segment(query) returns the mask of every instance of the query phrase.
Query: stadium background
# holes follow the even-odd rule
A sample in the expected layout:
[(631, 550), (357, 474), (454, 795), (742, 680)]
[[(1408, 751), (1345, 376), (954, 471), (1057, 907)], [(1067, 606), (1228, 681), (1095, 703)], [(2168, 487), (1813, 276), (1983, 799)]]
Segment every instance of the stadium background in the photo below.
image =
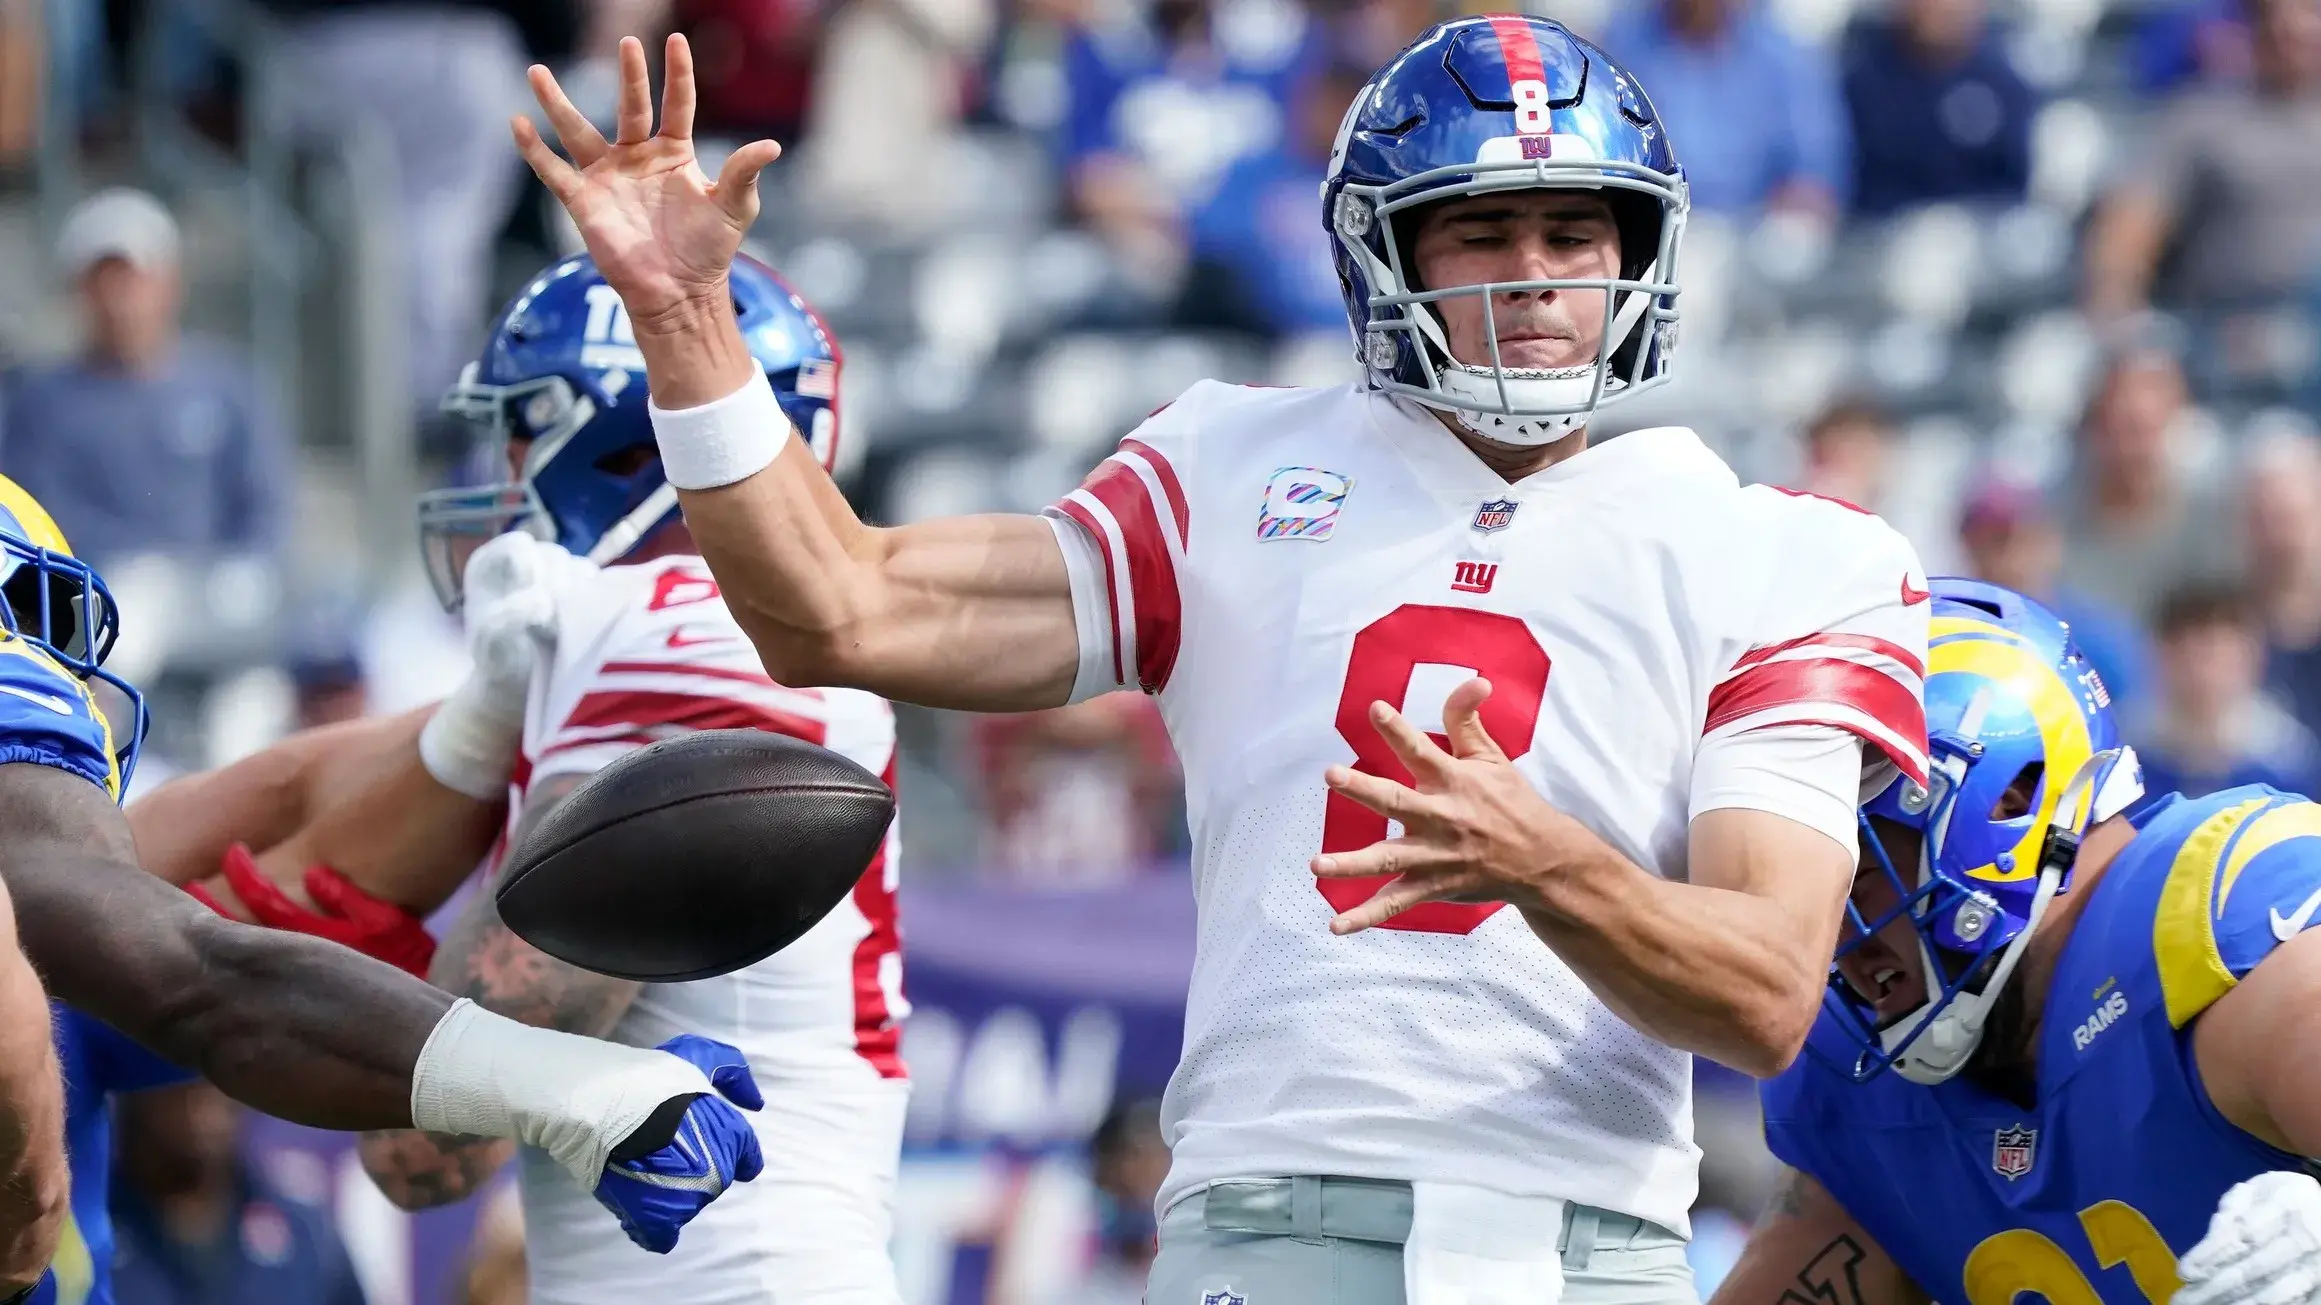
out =
[[(415, 490), (477, 473), (432, 403), (496, 306), (572, 235), (505, 143), (528, 58), (554, 64), (587, 109), (607, 111), (617, 36), (687, 30), (702, 55), (705, 154), (758, 133), (798, 143), (774, 170), (754, 247), (824, 311), (844, 342), (842, 482), (877, 520), (1039, 506), (1070, 486), (1120, 433), (1195, 378), (1325, 384), (1350, 374), (1349, 345), (1313, 198), (1330, 132), (1359, 79), (1450, 4), (1425, 0), (0, 0), (0, 470), (27, 483), (110, 579), (128, 615), (116, 666), (148, 689), (157, 717), (141, 782), (239, 757), (301, 723), (422, 702), (458, 680), (462, 653), (420, 579), (409, 505)], [(2159, 783), (2203, 789), (2260, 778), (2311, 794), (2321, 771), (2321, 21), (2310, 0), (1543, 0), (1530, 6), (1600, 38), (1654, 90), (1695, 183), (1677, 383), (1616, 414), (1613, 430), (1674, 420), (1700, 428), (1745, 475), (1864, 502), (1910, 533), (1932, 572), (1973, 571), (2049, 597), (2089, 642)], [(1192, 931), (1173, 763), (1147, 704), (1119, 696), (1066, 712), (988, 721), (905, 712), (906, 894), (915, 1096), (896, 1243), (913, 1304), (1134, 1300), (1134, 1269), (1106, 1253), (1086, 1143), (1114, 1106), (1128, 1145), (1105, 1172), (1133, 1192), (1146, 1111), (1174, 1056)], [(244, 1146), (272, 1194), (329, 1208), (373, 1305), (509, 1298), (465, 1261), (473, 1208), (405, 1218), (372, 1193), (339, 1140), (252, 1120)], [(1744, 1084), (1704, 1066), (1698, 1261), (1709, 1283), (1762, 1198), (1767, 1171)], [(276, 1240), (243, 1218), (239, 1254), (262, 1259)]]

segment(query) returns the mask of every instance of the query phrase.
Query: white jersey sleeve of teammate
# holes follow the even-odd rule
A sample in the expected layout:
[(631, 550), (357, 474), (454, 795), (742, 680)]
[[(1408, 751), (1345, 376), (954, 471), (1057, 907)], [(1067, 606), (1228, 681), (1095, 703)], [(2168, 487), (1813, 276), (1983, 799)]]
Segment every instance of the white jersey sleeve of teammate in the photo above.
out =
[(1168, 686), (1180, 646), (1182, 607), (1179, 585), (1192, 526), (1185, 489), (1198, 421), (1218, 394), (1230, 396), (1234, 388), (1205, 382), (1149, 417), (1069, 495), (1046, 511), (1066, 558), (1080, 638), (1080, 662), (1071, 702), (1130, 687), (1158, 695)]
[(1888, 783), (1897, 769), (1923, 783), (1926, 766), (1921, 707), (1929, 606), (1926, 582), (1909, 542), (1874, 516), (1845, 504), (1759, 486), (1743, 491), (1763, 508), (1767, 528), (1782, 532), (1789, 561), (1759, 605), (1760, 616), (1747, 646), (1735, 647), (1709, 696), (1690, 792), (1690, 814), (1735, 807), (1772, 811), (1820, 830), (1850, 848), (1856, 846), (1858, 804)]

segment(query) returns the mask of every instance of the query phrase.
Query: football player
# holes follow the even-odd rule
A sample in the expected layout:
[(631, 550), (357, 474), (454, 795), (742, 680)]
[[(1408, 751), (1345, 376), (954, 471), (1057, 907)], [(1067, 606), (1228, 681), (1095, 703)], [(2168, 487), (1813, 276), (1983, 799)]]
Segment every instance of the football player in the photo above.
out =
[[(117, 627), (111, 596), (27, 493), (0, 478), (0, 831), (0, 870), (23, 949), (58, 997), (270, 1114), (324, 1128), (412, 1127), (527, 1140), (548, 1146), (574, 1178), (588, 1184), (640, 1244), (668, 1248), (681, 1226), (735, 1180), (751, 1178), (760, 1163), (756, 1138), (730, 1100), (755, 1109), (759, 1098), (738, 1051), (689, 1035), (647, 1052), (530, 1028), (315, 940), (227, 921), (144, 872), (116, 798), (133, 765), (144, 718), (136, 691), (101, 667)], [(116, 739), (89, 683), (103, 680), (124, 694), (130, 728)], [(101, 1193), (101, 1173), (81, 1173), (82, 1184)]]
[(1834, 502), (1747, 487), (1689, 429), (1651, 429), (1591, 447), (1593, 416), (1665, 381), (1675, 345), (1676, 253), (1688, 206), (1683, 174), (1645, 90), (1600, 50), (1546, 19), (1502, 14), (1433, 26), (1371, 79), (1343, 120), (1318, 216), (1333, 237), (1363, 377), (1338, 388), (1255, 389), (1202, 382), (1141, 426), (1080, 488), (1043, 516), (979, 516), (874, 530), (857, 519), (782, 413), (735, 324), (728, 272), (777, 144), (741, 145), (713, 183), (694, 161), (692, 55), (672, 37), (658, 133), (642, 46), (626, 42), (615, 139), (599, 134), (539, 67), (532, 83), (570, 161), (519, 118), (515, 137), (625, 303), (649, 377), (661, 462), (725, 596), (774, 678), (975, 711), (1042, 708), (1125, 687), (1156, 694), (1184, 768), (1201, 914), (1185, 1044), (1165, 1110), (1173, 1154), (1149, 1299), (1156, 1305), (1225, 1301), (1692, 1301), (1682, 1242), (1696, 1186), (1688, 1050), (1764, 1076), (1787, 1067), (1813, 1024), (1856, 856), (1856, 809), (1866, 771), (1923, 776), (1924, 581), (1908, 544), (1873, 516)]
[(2055, 1305), (2211, 1305), (2321, 1302), (2321, 1091), (2321, 805), (2263, 787), (2144, 799), (2133, 753), (2119, 743), (2104, 686), (2056, 616), (2012, 591), (1974, 581), (1935, 580), (1927, 701), (1932, 757), (1927, 781), (1897, 780), (1864, 809), (1864, 852), (1825, 1010), (1805, 1058), (1762, 1090), (1768, 1141), (1796, 1175), (1715, 1299), (1721, 1305), (1806, 1301), (1876, 1305), (1937, 1299), (1964, 1305), (2006, 1305), (2029, 1293)]
[[(218, 896), (265, 922), (327, 935), (417, 970), (488, 1009), (528, 1023), (649, 1047), (677, 1025), (711, 1032), (742, 1050), (773, 1107), (754, 1117), (768, 1162), (762, 1178), (695, 1223), (674, 1255), (656, 1259), (622, 1244), (582, 1190), (535, 1149), (518, 1153), (533, 1301), (553, 1305), (669, 1293), (699, 1305), (747, 1305), (779, 1283), (783, 1301), (900, 1302), (887, 1242), (907, 1088), (897, 1043), (904, 1011), (895, 902), (895, 830), (848, 900), (777, 956), (718, 979), (645, 985), (579, 971), (531, 948), (499, 921), (491, 891), (477, 893), (438, 951), (418, 921), (467, 878), (503, 827), (514, 842), (592, 772), (659, 737), (690, 729), (750, 728), (789, 734), (833, 749), (894, 781), (892, 709), (867, 692), (787, 689), (770, 681), (693, 547), (655, 454), (641, 367), (620, 302), (584, 255), (543, 270), (500, 317), (479, 361), (446, 402), (482, 425), (508, 480), (425, 496), (419, 512), (432, 578), (477, 639), (477, 676), (434, 713), (319, 729), (214, 775), (168, 786), (132, 809), (132, 819), (182, 831), (156, 863), (179, 879), (226, 871)], [(770, 271), (742, 259), (730, 286), (752, 357), (825, 464), (836, 454), (838, 354), (824, 323)], [(394, 1202), (412, 1210), (465, 1198), (509, 1158), (505, 1141), (403, 1130), (366, 1137), (364, 1163)]]

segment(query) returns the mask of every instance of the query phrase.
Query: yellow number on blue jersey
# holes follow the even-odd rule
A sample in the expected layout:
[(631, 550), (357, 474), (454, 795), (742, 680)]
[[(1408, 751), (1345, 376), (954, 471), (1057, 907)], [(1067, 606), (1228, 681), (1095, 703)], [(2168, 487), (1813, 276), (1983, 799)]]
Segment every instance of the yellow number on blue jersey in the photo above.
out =
[(119, 785), (109, 726), (86, 685), (36, 647), (12, 635), (0, 634), (0, 764), (29, 763), (50, 766), (82, 776), (117, 798)]

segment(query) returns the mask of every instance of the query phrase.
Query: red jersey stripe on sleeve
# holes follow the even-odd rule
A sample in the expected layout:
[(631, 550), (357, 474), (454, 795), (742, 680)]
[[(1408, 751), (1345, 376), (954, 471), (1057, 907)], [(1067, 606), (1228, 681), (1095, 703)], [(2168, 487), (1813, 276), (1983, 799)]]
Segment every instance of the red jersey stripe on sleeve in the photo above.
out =
[[(1824, 723), (1848, 729), (1876, 746), (1917, 782), (1925, 782), (1926, 718), (1919, 689), (1882, 669), (1836, 658), (1814, 658), (1763, 663), (1733, 676), (1710, 693), (1703, 733), (1709, 733), (1749, 717), (1761, 725)], [(1862, 728), (1865, 721), (1878, 727), (1874, 730)]]
[(788, 689), (762, 673), (733, 668), (683, 662), (634, 661), (610, 661), (600, 668), (600, 674), (663, 674), (728, 680), (771, 688), (783, 688), (792, 693), (815, 695), (819, 690), (805, 689)]
[(1850, 633), (1823, 632), (1803, 636), (1780, 643), (1753, 648), (1736, 660), (1733, 668), (1735, 672), (1791, 651), (1808, 647), (1857, 650), (1890, 658), (1921, 679), (1926, 674), (1920, 656), (1901, 645), (1870, 635)]
[(1134, 624), (1135, 667), (1138, 685), (1155, 694), (1166, 686), (1179, 648), (1180, 608), (1175, 562), (1151, 493), (1142, 476), (1119, 459), (1107, 459), (1084, 482), (1083, 491), (1110, 513), (1125, 549)]
[(827, 731), (821, 720), (733, 698), (641, 690), (607, 690), (587, 694), (576, 705), (560, 730), (586, 729), (609, 726), (652, 727), (670, 730), (758, 729), (787, 735), (820, 745)]
[(1074, 497), (1066, 497), (1056, 508), (1088, 532), (1103, 560), (1108, 612), (1114, 632), (1112, 643), (1112, 683), (1123, 686), (1128, 682), (1123, 663), (1123, 645), (1128, 641), (1120, 617), (1121, 597), (1111, 536), (1088, 506)]
[(1129, 438), (1122, 441), (1121, 450), (1139, 457), (1154, 473), (1170, 506), (1180, 550), (1189, 542), (1189, 506), (1180, 481), (1170, 463), (1157, 450), (1140, 440)]
[[(893, 887), (888, 880), (888, 851), (895, 838), (891, 831), (854, 887), (852, 899), (868, 925), (868, 931), (856, 946), (852, 958), (856, 1051), (882, 1078), (897, 1079), (908, 1077), (900, 1052), (902, 1017), (908, 1010), (907, 1000), (902, 999), (899, 971), (895, 978), (895, 1000), (890, 1002), (886, 969), (891, 963), (899, 966), (901, 946), (898, 905)], [(896, 785), (896, 767), (891, 757), (881, 776), (892, 792)]]

